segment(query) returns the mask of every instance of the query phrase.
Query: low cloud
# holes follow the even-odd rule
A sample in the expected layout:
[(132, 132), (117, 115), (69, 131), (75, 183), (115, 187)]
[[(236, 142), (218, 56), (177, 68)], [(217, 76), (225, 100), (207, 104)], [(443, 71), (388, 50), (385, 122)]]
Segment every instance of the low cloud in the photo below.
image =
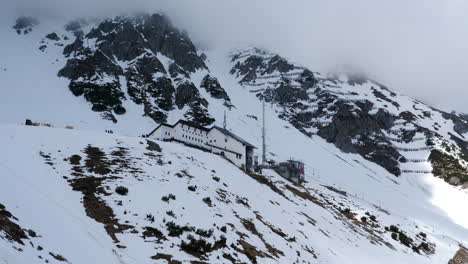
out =
[(468, 2), (460, 0), (445, 1), (433, 0), (395, 0), (391, 1), (357, 0), (353, 1), (339, 0), (298, 0), (288, 1), (266, 0), (241, 0), (237, 1), (221, 0), (92, 0), (73, 1), (69, 0), (17, 0), (5, 4), (3, 10), (9, 13), (50, 17), (103, 16), (115, 15), (125, 12), (166, 12), (176, 25), (187, 30), (198, 46), (206, 48), (223, 47), (239, 47), (250, 44), (267, 48), (317, 71), (331, 71), (344, 65), (350, 65), (395, 89), (447, 111), (454, 110), (468, 113), (468, 17), (464, 12), (468, 7)]

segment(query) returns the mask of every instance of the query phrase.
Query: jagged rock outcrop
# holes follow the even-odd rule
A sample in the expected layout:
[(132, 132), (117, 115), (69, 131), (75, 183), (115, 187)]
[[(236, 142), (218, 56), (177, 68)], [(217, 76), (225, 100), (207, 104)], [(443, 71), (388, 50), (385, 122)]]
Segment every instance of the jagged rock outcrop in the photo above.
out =
[(229, 97), (225, 90), (221, 86), (217, 78), (208, 74), (203, 78), (201, 82), (200, 87), (205, 89), (213, 98), (219, 99), (223, 99), (224, 101), (225, 106), (230, 107), (228, 108), (232, 107), (232, 105)]
[[(92, 109), (102, 113), (103, 117), (115, 122), (119, 121), (114, 114), (120, 115), (126, 112), (122, 102), (129, 99), (138, 104), (143, 105), (144, 115), (148, 116), (158, 123), (166, 121), (169, 112), (176, 106), (180, 109), (186, 109), (185, 117), (193, 121), (201, 121), (203, 125), (210, 124), (214, 121), (207, 110), (208, 102), (200, 94), (197, 88), (190, 79), (190, 74), (200, 70), (207, 70), (205, 63), (186, 34), (175, 28), (165, 16), (155, 14), (130, 17), (118, 17), (102, 21), (88, 32), (83, 32), (83, 26), (88, 23), (84, 20), (74, 20), (66, 25), (65, 29), (74, 34), (75, 40), (64, 48), (64, 54), (68, 59), (64, 68), (59, 71), (59, 76), (70, 79), (69, 89), (77, 96), (82, 96), (92, 104)], [(217, 99), (228, 101), (229, 97), (225, 94)], [(161, 62), (162, 57), (166, 63)]]
[(460, 135), (462, 135), (468, 132), (468, 117), (465, 115), (459, 114), (459, 115), (451, 113), (442, 112), (442, 114), (444, 118), (452, 120), (454, 124), (454, 130)]
[(166, 71), (163, 65), (156, 57), (146, 53), (143, 57), (130, 63), (128, 69), (125, 74), (127, 82), (128, 94), (135, 103), (144, 105), (144, 111), (147, 116), (158, 122), (165, 122), (166, 120), (167, 112), (174, 108), (174, 97), (175, 89), (171, 80), (165, 76)]
[(112, 113), (121, 114), (126, 112), (121, 103), (126, 98), (121, 88), (119, 76), (123, 74), (122, 68), (110, 60), (108, 56), (99, 50), (94, 50), (83, 47), (83, 40), (77, 38), (74, 43), (66, 47), (64, 51), (65, 56), (70, 57), (67, 62), (64, 68), (59, 71), (58, 76), (70, 79), (69, 90), (76, 96), (84, 96), (85, 99), (92, 104), (92, 111), (104, 112), (108, 118), (116, 122), (116, 120)]
[[(339, 148), (345, 152), (358, 153), (370, 160), (380, 165), (385, 168), (394, 175), (400, 175), (399, 161), (402, 157), (387, 139), (383, 135), (380, 131), (382, 129), (389, 129), (392, 125), (395, 118), (387, 112), (380, 109), (375, 115), (370, 115), (365, 111), (356, 111), (353, 106), (339, 101), (340, 105), (337, 112), (333, 117), (331, 123), (325, 126), (319, 128), (317, 135), (318, 135), (333, 143)], [(355, 143), (357, 139), (358, 144)]]
[[(250, 48), (236, 52), (231, 55), (232, 66), (230, 73), (237, 77), (240, 84), (254, 93), (259, 99), (274, 105), (279, 117), (289, 122), (296, 128), (308, 136), (318, 135), (345, 152), (358, 153), (363, 157), (380, 165), (396, 176), (404, 172), (432, 173), (423, 169), (417, 170), (412, 162), (420, 162), (429, 155), (428, 151), (439, 146), (435, 144), (430, 145), (431, 139), (442, 140), (456, 144), (462, 153), (467, 148), (465, 135), (468, 130), (468, 122), (459, 115), (454, 115), (441, 112), (405, 96), (399, 95), (383, 85), (366, 77), (362, 74), (337, 74), (325, 76), (294, 64), (279, 56), (257, 48)], [(447, 127), (452, 131), (442, 135), (441, 123), (443, 119), (453, 121), (453, 127)], [(413, 152), (419, 153), (420, 159), (413, 158)], [(407, 147), (401, 144), (412, 145)]]
[(209, 105), (206, 99), (202, 98), (198, 90), (193, 83), (189, 82), (182, 82), (177, 85), (175, 96), (175, 103), (180, 110), (185, 106), (189, 106), (190, 110), (183, 116), (190, 119), (202, 125), (208, 125), (214, 122), (214, 119), (210, 117), (208, 112), (206, 108)]

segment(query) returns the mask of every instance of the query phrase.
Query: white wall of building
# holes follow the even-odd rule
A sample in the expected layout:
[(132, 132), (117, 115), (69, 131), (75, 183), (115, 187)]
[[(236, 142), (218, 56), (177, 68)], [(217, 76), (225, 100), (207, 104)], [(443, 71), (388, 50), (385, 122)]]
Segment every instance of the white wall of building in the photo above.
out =
[(207, 148), (206, 143), (208, 139), (207, 131), (202, 130), (198, 128), (192, 127), (185, 124), (180, 123), (176, 123), (178, 124), (173, 128), (174, 132), (174, 139), (185, 142), (192, 145), (198, 146), (203, 148)]
[(230, 160), (234, 163), (239, 167), (245, 166), (246, 160), (246, 147), (242, 143), (235, 139), (223, 133), (216, 128), (209, 131), (209, 139), (208, 144), (212, 146), (212, 152), (217, 153), (224, 152), (224, 156)]
[(157, 140), (161, 140), (162, 141), (171, 139), (174, 135), (172, 127), (162, 125), (158, 127), (158, 128), (151, 136), (150, 134), (150, 138), (153, 138)]

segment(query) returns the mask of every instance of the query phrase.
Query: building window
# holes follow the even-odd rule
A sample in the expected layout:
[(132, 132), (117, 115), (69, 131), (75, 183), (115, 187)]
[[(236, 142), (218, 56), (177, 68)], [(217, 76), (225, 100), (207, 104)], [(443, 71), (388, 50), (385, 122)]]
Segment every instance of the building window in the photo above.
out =
[(228, 141), (228, 139), (226, 137), (225, 140), (226, 144)]

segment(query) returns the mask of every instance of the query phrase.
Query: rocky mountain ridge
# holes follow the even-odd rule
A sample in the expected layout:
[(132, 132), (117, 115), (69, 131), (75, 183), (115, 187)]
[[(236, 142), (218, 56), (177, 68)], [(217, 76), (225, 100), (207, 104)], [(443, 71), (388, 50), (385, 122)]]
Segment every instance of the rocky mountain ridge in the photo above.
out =
[[(214, 120), (207, 111), (208, 101), (198, 92), (201, 86), (216, 98), (224, 100), (226, 106), (230, 105), (228, 96), (214, 76), (210, 76), (206, 65), (203, 60), (203, 54), (199, 54), (187, 35), (175, 28), (165, 16), (155, 14), (130, 17), (118, 17), (97, 22), (91, 26), (83, 19), (70, 22), (65, 27), (66, 31), (73, 33), (75, 39), (63, 48), (63, 54), (67, 60), (66, 64), (58, 73), (59, 77), (64, 77), (70, 80), (69, 89), (76, 96), (83, 96), (92, 106), (92, 110), (101, 113), (104, 118), (117, 122), (116, 115), (124, 115), (126, 111), (122, 101), (130, 100), (139, 105), (143, 105), (144, 115), (149, 117), (158, 123), (167, 121), (168, 112), (176, 109), (184, 111), (184, 117), (205, 125), (211, 124)], [(204, 80), (200, 83), (194, 83), (190, 76), (197, 73), (205, 74)], [(61, 40), (54, 31), (45, 37), (55, 41)]]
[[(279, 107), (279, 116), (308, 136), (318, 135), (345, 152), (357, 153), (367, 159), (380, 165), (396, 176), (409, 172), (432, 173), (432, 167), (439, 167), (433, 172), (452, 184), (459, 185), (468, 182), (468, 146), (467, 142), (468, 120), (463, 115), (443, 112), (394, 91), (381, 84), (362, 75), (350, 74), (325, 75), (295, 64), (276, 54), (253, 47), (231, 53), (231, 74), (237, 78), (240, 85), (255, 94), (259, 99)], [(207, 57), (194, 46), (187, 34), (174, 27), (168, 18), (163, 15), (154, 15), (123, 16), (105, 20), (91, 21), (79, 18), (64, 25), (65, 32), (73, 34), (68, 36), (54, 32), (47, 34), (41, 42), (41, 50), (46, 49), (44, 39), (62, 48), (66, 63), (57, 75), (69, 79), (69, 89), (76, 96), (83, 96), (91, 105), (93, 111), (100, 112), (103, 118), (118, 122), (117, 116), (125, 114), (126, 110), (122, 103), (128, 100), (143, 107), (143, 114), (157, 123), (167, 122), (169, 114), (180, 112), (176, 115), (204, 125), (213, 124), (215, 120), (208, 109), (209, 102), (201, 93), (223, 102), (227, 110), (234, 106), (229, 96), (216, 77), (211, 74), (205, 62)], [(35, 18), (23, 17), (18, 19), (14, 29), (34, 26), (39, 23)]]
[[(380, 165), (393, 174), (398, 176), (403, 173), (416, 171), (404, 168), (422, 162), (435, 161), (427, 157), (436, 155), (434, 151), (440, 152), (443, 144), (451, 147), (443, 150), (445, 156), (453, 156), (454, 166), (459, 168), (444, 178), (454, 184), (465, 183), (468, 179), (467, 165), (468, 149), (466, 143), (468, 120), (461, 115), (449, 114), (430, 107), (418, 101), (396, 93), (378, 82), (356, 75), (326, 76), (294, 64), (279, 56), (257, 48), (249, 48), (231, 54), (232, 68), (230, 72), (239, 80), (239, 84), (262, 100), (276, 107), (279, 117), (287, 121), (308, 136), (319, 136), (332, 143), (344, 152), (357, 153), (367, 159)], [(418, 171), (430, 173), (430, 169)], [(418, 156), (410, 155), (417, 152)]]
[[(96, 19), (81, 19), (60, 23), (19, 18), (17, 26), (0, 29), (5, 38), (5, 49), (0, 49), (0, 86), (7, 88), (0, 100), (0, 123), (0, 176), (0, 260), (9, 264), (40, 263), (312, 263), (445, 263), (465, 254), (467, 231), (465, 210), (467, 162), (466, 157), (467, 119), (462, 114), (442, 112), (361, 75), (345, 74), (326, 75), (288, 60), (280, 55), (256, 48), (238, 50), (230, 54), (199, 50), (185, 33), (171, 24), (166, 16), (155, 14)], [(294, 158), (304, 161), (306, 182), (297, 186), (268, 169), (262, 175), (244, 172), (221, 157), (176, 143), (150, 141), (141, 136), (162, 122), (171, 122), (183, 118), (209, 126), (220, 123), (226, 113), (228, 129), (261, 149), (262, 100), (266, 101), (267, 157), (278, 161)], [(32, 119), (37, 126), (23, 126), (25, 118)]]

